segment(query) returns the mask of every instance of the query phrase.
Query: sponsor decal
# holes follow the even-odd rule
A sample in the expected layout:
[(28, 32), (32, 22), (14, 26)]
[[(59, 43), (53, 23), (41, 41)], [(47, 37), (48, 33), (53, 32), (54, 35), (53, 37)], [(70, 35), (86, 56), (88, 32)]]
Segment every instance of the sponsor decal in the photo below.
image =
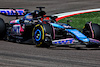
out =
[(1, 14), (10, 15), (16, 15), (16, 11), (18, 14), (19, 15), (24, 15), (24, 10), (19, 10), (21, 9), (14, 11), (16, 10), (8, 9), (3, 10), (5, 9), (1, 9), (0, 12)]
[(20, 32), (20, 25), (14, 25), (12, 29), (12, 31), (16, 33), (17, 34), (21, 33)]

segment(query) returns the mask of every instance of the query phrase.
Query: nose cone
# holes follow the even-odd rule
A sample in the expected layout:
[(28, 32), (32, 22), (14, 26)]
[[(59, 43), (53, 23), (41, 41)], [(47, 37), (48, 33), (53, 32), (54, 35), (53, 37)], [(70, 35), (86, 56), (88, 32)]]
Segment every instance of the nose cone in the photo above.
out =
[(87, 38), (80, 38), (81, 41), (85, 42), (89, 42), (89, 39)]

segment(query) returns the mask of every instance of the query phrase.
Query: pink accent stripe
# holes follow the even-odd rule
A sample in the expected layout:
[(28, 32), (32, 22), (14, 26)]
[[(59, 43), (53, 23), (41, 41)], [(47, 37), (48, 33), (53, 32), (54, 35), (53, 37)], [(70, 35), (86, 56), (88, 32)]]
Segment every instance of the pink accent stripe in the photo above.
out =
[(94, 38), (94, 34), (91, 24), (93, 22), (91, 22), (89, 23), (92, 34), (92, 38)]
[(55, 39), (55, 30), (53, 26), (52, 25), (53, 31), (53, 39)]
[(14, 24), (17, 25), (22, 25), (20, 24)]
[(24, 32), (23, 28), (20, 26), (20, 32)]

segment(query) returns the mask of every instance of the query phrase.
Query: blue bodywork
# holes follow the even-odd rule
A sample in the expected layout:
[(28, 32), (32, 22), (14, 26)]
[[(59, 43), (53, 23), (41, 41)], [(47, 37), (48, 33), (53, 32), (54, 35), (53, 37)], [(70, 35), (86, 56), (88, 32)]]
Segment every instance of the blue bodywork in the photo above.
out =
[(74, 34), (78, 40), (82, 41), (83, 42), (89, 42), (89, 39), (83, 34), (79, 31), (75, 29), (66, 29), (66, 31), (68, 31), (70, 33)]
[(72, 29), (72, 27), (70, 28), (65, 28), (70, 25), (64, 24), (62, 24), (67, 26), (65, 27), (56, 23), (52, 23), (50, 24), (57, 28), (59, 28), (66, 29), (64, 30), (74, 35), (76, 37), (74, 38), (82, 42), (88, 43), (90, 41), (89, 38), (88, 38), (82, 33), (76, 29)]
[(60, 28), (64, 28), (64, 27), (56, 23), (51, 23), (51, 25), (53, 25), (55, 27)]

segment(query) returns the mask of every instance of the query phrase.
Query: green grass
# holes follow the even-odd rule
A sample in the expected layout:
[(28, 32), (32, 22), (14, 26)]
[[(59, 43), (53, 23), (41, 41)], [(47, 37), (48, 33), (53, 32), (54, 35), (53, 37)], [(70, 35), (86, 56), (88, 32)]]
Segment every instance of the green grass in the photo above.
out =
[(59, 22), (67, 23), (65, 22), (68, 20), (72, 20), (72, 22), (69, 22), (70, 25), (75, 28), (81, 28), (81, 30), (84, 26), (86, 22), (90, 22), (91, 20), (92, 23), (96, 23), (100, 25), (100, 12), (90, 12), (92, 13), (87, 13), (76, 15), (69, 17), (63, 19), (58, 21)]

